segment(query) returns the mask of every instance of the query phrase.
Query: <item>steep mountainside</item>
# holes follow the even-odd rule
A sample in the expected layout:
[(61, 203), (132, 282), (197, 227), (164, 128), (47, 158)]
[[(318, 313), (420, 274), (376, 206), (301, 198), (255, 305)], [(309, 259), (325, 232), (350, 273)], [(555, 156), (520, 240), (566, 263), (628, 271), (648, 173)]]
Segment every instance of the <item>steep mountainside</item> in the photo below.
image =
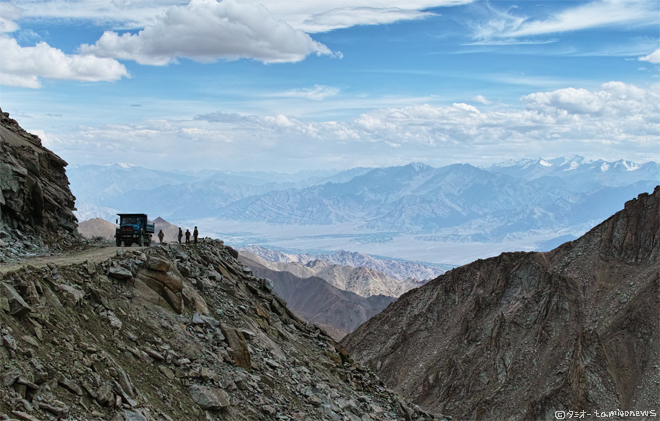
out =
[(86, 238), (101, 237), (107, 240), (114, 241), (117, 225), (100, 218), (96, 218), (83, 221), (78, 225), (78, 231), (82, 236)]
[(507, 253), (457, 268), (406, 294), (344, 339), (343, 344), (358, 360), (375, 369), (388, 385), (427, 409), (463, 419), (556, 419), (554, 411), (656, 410), (660, 391), (660, 192), (659, 185), (651, 195), (645, 193), (625, 204), (625, 208), (580, 238), (547, 253)]
[(67, 163), (43, 146), (39, 138), (23, 130), (18, 123), (0, 110), (0, 147), (2, 154), (0, 161), (0, 187), (2, 191), (0, 195), (0, 230), (5, 231), (0, 237), (23, 240), (24, 234), (36, 237), (47, 242), (54, 242), (62, 232), (72, 232), (76, 229), (77, 221), (73, 214), (75, 197), (71, 193), (65, 170)]
[(270, 279), (273, 283), (275, 292), (284, 299), (291, 310), (303, 319), (322, 325), (326, 325), (336, 330), (334, 337), (339, 339), (356, 328), (390, 304), (396, 298), (382, 295), (363, 297), (351, 292), (342, 290), (332, 285), (323, 279), (315, 276), (301, 278), (289, 272), (272, 270), (259, 264), (245, 255), (240, 255), (240, 261), (250, 268), (254, 274), (260, 277)]

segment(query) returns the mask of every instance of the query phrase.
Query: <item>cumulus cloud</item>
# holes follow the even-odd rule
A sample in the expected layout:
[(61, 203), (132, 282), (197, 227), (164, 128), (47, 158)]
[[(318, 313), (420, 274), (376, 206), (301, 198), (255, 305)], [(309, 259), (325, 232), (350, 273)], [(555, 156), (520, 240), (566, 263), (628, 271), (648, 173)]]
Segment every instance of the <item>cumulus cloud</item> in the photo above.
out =
[(660, 49), (656, 49), (655, 51), (650, 54), (646, 56), (640, 57), (639, 60), (643, 61), (647, 61), (656, 64), (660, 63)]
[(77, 80), (90, 82), (103, 81), (113, 81), (129, 76), (125, 67), (114, 59), (106, 58), (100, 58), (90, 55), (66, 54), (42, 41), (33, 47), (21, 47), (15, 39), (0, 37), (0, 49), (2, 53), (0, 57), (0, 85), (34, 88), (41, 87), (40, 78)]
[(647, 89), (620, 82), (609, 82), (602, 85), (599, 90), (591, 91), (581, 88), (566, 88), (553, 91), (532, 93), (521, 98), (524, 109), (505, 108), (485, 111), (464, 103), (455, 103), (450, 106), (438, 107), (425, 104), (399, 108), (384, 108), (365, 113), (345, 122), (307, 122), (285, 115), (261, 117), (249, 116), (220, 112), (197, 116), (196, 120), (216, 124), (231, 125), (233, 129), (305, 136), (318, 139), (337, 139), (370, 142), (388, 142), (398, 144), (415, 144), (433, 146), (445, 144), (484, 145), (567, 140), (582, 142), (627, 143), (647, 144), (660, 141), (660, 83)]
[(485, 40), (497, 38), (515, 38), (587, 29), (592, 28), (618, 26), (633, 24), (655, 23), (657, 21), (658, 3), (644, 0), (597, 0), (589, 3), (565, 9), (551, 16), (545, 20), (533, 20), (525, 16), (519, 16), (515, 14), (511, 10), (503, 11), (490, 7), (492, 18), (487, 22), (474, 25), (474, 35), (476, 39)]
[[(421, 157), (437, 162), (448, 156), (470, 160), (494, 158), (499, 159), (504, 155), (523, 157), (531, 153), (555, 155), (580, 154), (589, 156), (648, 160), (660, 158), (657, 149), (660, 139), (660, 84), (642, 87), (620, 82), (608, 82), (593, 90), (571, 87), (552, 91), (531, 93), (520, 98), (521, 107), (495, 104), (483, 109), (461, 102), (445, 106), (419, 105), (376, 109), (343, 121), (306, 121), (293, 116), (277, 114), (264, 116), (244, 115), (222, 111), (200, 115), (190, 120), (152, 121), (140, 126), (117, 125), (98, 128), (85, 127), (57, 137), (49, 134), (49, 142), (58, 142), (58, 150), (73, 151), (86, 157), (103, 152), (118, 159), (127, 151), (143, 152), (148, 160), (153, 150), (166, 151), (174, 162), (191, 162), (208, 167), (217, 167), (219, 161), (238, 168), (275, 168), (279, 165), (319, 165), (322, 160), (358, 165), (367, 157), (371, 165), (381, 165), (414, 160)], [(71, 153), (67, 152), (63, 155), (72, 162)]]
[(97, 56), (133, 60), (141, 64), (162, 65), (175, 62), (178, 57), (185, 57), (200, 62), (213, 62), (219, 59), (230, 60), (249, 58), (262, 61), (266, 63), (295, 62), (302, 60), (309, 54), (332, 55), (331, 51), (324, 45), (315, 41), (305, 32), (293, 28), (285, 22), (276, 20), (264, 6), (238, 2), (234, 0), (193, 0), (186, 6), (174, 6), (168, 9), (164, 15), (159, 16), (156, 23), (145, 28), (137, 34), (125, 33), (121, 35), (112, 31), (106, 31), (94, 45), (83, 44), (80, 48), (80, 52)]
[(10, 3), (6, 2), (0, 2), (0, 33), (8, 33), (16, 31), (20, 28), (15, 22), (21, 15), (21, 10), (15, 6)]
[(309, 88), (295, 89), (276, 95), (282, 97), (302, 98), (317, 101), (323, 100), (328, 97), (337, 95), (341, 89), (322, 85), (314, 85), (314, 88)]
[(473, 98), (474, 101), (487, 105), (490, 104), (490, 101), (485, 98), (485, 97), (481, 95), (478, 95)]

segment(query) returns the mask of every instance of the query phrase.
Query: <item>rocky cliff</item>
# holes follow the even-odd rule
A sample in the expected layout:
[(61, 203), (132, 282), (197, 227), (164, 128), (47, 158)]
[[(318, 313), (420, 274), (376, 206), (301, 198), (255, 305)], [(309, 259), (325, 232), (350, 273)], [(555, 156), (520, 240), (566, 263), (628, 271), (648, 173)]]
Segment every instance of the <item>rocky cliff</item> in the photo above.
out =
[(660, 186), (651, 194), (643, 194), (625, 204), (625, 208), (580, 238), (547, 253), (507, 253), (457, 268), (406, 294), (344, 339), (342, 343), (356, 359), (375, 370), (386, 384), (432, 412), (451, 415), (460, 419), (555, 419), (555, 411), (654, 411), (659, 414), (660, 377)]
[(61, 232), (73, 232), (76, 228), (77, 220), (73, 214), (75, 199), (70, 190), (65, 170), (67, 163), (55, 154), (43, 146), (39, 138), (23, 130), (18, 123), (0, 110), (0, 148), (2, 152), (0, 160), (0, 187), (2, 191), (0, 195), (0, 237), (11, 240), (29, 240), (53, 242)]

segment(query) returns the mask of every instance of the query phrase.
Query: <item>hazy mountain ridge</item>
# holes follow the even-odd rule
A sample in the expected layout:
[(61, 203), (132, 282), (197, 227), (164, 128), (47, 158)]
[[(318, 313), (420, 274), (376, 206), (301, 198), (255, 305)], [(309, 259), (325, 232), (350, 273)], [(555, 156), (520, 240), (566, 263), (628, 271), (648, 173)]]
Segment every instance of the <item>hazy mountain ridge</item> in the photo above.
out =
[(338, 289), (351, 292), (364, 297), (380, 295), (398, 297), (409, 290), (421, 286), (424, 282), (409, 278), (403, 281), (395, 279), (377, 270), (371, 268), (346, 266), (331, 264), (322, 260), (314, 260), (304, 264), (296, 262), (270, 262), (246, 250), (241, 250), (240, 254), (266, 268), (275, 271), (285, 271), (301, 278), (319, 277)]
[[(107, 167), (88, 166), (71, 169), (72, 189), (77, 196), (81, 215), (86, 219), (97, 216), (107, 218), (111, 210), (140, 211), (163, 216), (172, 222), (204, 219), (268, 224), (275, 226), (345, 225), (348, 235), (368, 234), (374, 237), (355, 241), (380, 242), (404, 235), (412, 235), (423, 241), (472, 242), (494, 243), (538, 234), (544, 243), (554, 235), (580, 235), (613, 213), (640, 191), (650, 191), (660, 180), (660, 165), (654, 162), (639, 164), (626, 161), (591, 161), (578, 157), (547, 160), (541, 159), (510, 162), (479, 168), (466, 164), (456, 164), (438, 168), (418, 163), (388, 168), (358, 168), (331, 174), (327, 173), (269, 176), (263, 173), (188, 173), (156, 171), (116, 165)], [(127, 177), (119, 184), (114, 180), (123, 171)]]
[(362, 253), (340, 250), (333, 254), (288, 254), (277, 250), (273, 250), (259, 246), (253, 245), (241, 249), (241, 251), (246, 251), (258, 256), (270, 262), (279, 263), (298, 263), (306, 267), (311, 264), (317, 264), (314, 262), (323, 261), (333, 265), (346, 266), (350, 266), (356, 268), (364, 267), (376, 270), (399, 281), (413, 280), (419, 282), (437, 277), (438, 275), (442, 274), (446, 271), (439, 266), (427, 264), (425, 265), (414, 262), (402, 262), (386, 259), (381, 259)]

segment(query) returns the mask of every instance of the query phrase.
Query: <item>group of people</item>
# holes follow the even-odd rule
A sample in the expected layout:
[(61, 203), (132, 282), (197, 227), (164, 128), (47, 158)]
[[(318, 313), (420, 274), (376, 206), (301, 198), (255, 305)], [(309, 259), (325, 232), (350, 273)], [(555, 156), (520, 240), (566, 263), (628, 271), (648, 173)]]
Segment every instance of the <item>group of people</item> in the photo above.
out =
[[(196, 225), (192, 234), (194, 244), (198, 244), (198, 239), (199, 233)], [(190, 244), (191, 233), (188, 228), (185, 233), (185, 244)], [(181, 244), (184, 234), (181, 227), (179, 227), (178, 236), (178, 243)], [(165, 235), (161, 229), (158, 234), (159, 241), (162, 243)]]

